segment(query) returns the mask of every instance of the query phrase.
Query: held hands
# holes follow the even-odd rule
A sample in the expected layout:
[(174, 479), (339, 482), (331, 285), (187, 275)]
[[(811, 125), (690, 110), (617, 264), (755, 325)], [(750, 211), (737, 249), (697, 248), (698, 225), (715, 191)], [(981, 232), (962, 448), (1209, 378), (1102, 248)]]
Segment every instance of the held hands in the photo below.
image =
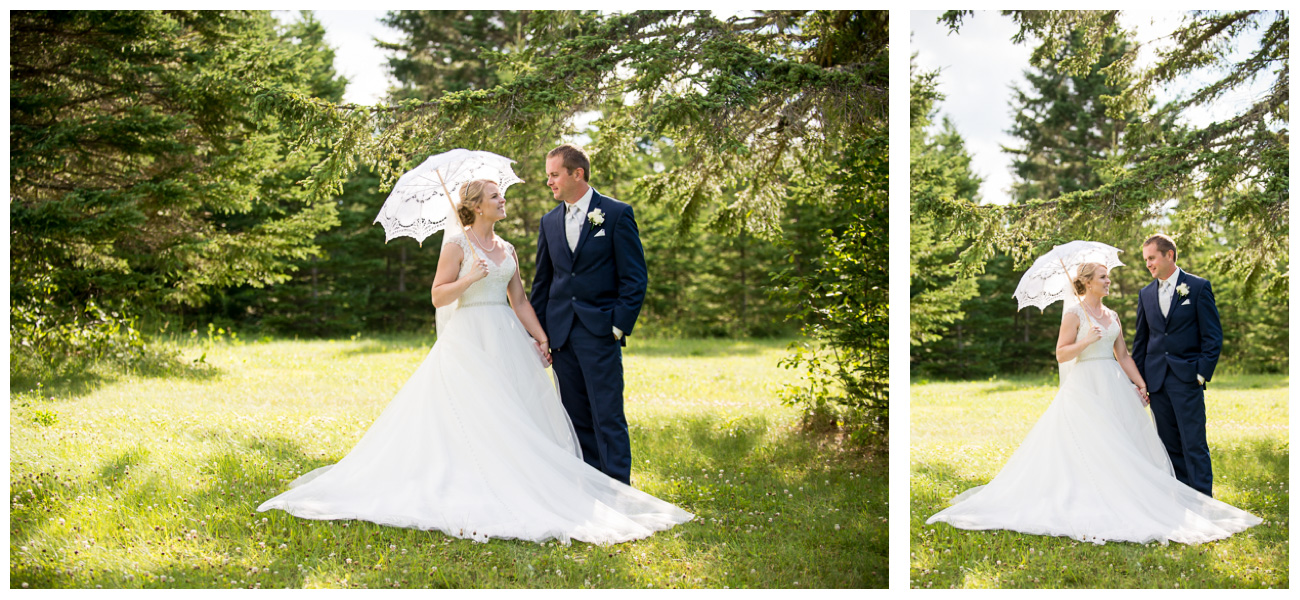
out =
[(1135, 386), (1136, 391), (1141, 402), (1143, 407), (1149, 406), (1150, 401), (1149, 394), (1146, 386)]
[(552, 364), (552, 359), (549, 348), (549, 340), (545, 339), (534, 340), (534, 348), (538, 353), (544, 367), (550, 367)]

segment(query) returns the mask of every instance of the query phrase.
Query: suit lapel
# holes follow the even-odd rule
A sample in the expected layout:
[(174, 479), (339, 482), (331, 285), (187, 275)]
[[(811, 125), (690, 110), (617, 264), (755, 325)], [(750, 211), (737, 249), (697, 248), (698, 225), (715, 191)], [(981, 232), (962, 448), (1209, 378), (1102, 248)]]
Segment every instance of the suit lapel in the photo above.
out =
[[(588, 238), (592, 228), (590, 219), (584, 218), (580, 232), (580, 236), (573, 254), (574, 261), (576, 262), (577, 255), (581, 252)], [(592, 197), (587, 209), (587, 214), (589, 215), (600, 207), (602, 196), (593, 189)]]
[(569, 248), (564, 227), (565, 208), (565, 204), (561, 203), (556, 209), (554, 209), (543, 218), (544, 223), (546, 227), (546, 234), (552, 244), (558, 244), (562, 249), (562, 254), (568, 258), (571, 266), (575, 254)]
[(1187, 273), (1181, 270), (1175, 284), (1175, 288), (1171, 300), (1169, 314), (1166, 321), (1171, 320), (1175, 311), (1179, 305), (1185, 298), (1179, 295), (1177, 288), (1182, 285), (1183, 285), (1187, 277)]

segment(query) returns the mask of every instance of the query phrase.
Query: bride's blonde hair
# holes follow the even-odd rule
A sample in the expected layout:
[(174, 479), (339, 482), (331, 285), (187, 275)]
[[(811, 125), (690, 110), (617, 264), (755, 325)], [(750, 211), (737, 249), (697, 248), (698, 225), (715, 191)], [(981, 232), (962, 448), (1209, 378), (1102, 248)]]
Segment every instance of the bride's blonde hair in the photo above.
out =
[(1096, 278), (1100, 270), (1106, 270), (1103, 264), (1092, 262), (1080, 264), (1076, 277), (1072, 281), (1073, 287), (1076, 295), (1083, 296), (1086, 292), (1086, 284)]
[(492, 184), (497, 185), (495, 181), (487, 179), (477, 179), (464, 184), (459, 190), (460, 201), (457, 205), (457, 212), (463, 225), (467, 226), (473, 224), (475, 220), (475, 208), (482, 202), (486, 184)]

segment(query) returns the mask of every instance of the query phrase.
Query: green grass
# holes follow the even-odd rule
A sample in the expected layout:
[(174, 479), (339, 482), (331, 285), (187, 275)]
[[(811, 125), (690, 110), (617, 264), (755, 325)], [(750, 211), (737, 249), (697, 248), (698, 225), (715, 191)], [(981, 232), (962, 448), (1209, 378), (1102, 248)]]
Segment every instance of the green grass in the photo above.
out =
[(798, 432), (798, 410), (781, 405), (775, 393), (796, 375), (776, 367), (786, 343), (778, 341), (633, 340), (625, 356), (626, 400), (634, 456), (633, 485), (696, 514), (696, 520), (643, 540), (612, 546), (539, 544), (502, 540), (479, 544), (431, 532), (383, 527), (364, 522), (316, 522), (253, 509), (304, 471), (339, 460), (351, 447), (428, 352), (429, 336), (396, 336), (338, 341), (174, 342), (190, 366), (151, 376), (95, 372), (51, 382), (14, 381), (11, 388), (11, 586), (16, 587), (372, 587), (885, 587), (887, 579), (887, 457), (844, 448), (836, 438)]
[(1208, 434), (1215, 474), (1215, 497), (1263, 518), (1264, 523), (1229, 538), (1203, 545), (1111, 543), (1099, 546), (1066, 538), (1030, 535), (1006, 531), (966, 531), (945, 524), (925, 525), (925, 520), (945, 507), (953, 495), (993, 478), (1050, 403), (1056, 391), (1055, 377), (1002, 379), (977, 382), (921, 383), (911, 386), (911, 442), (910, 581), (913, 588), (1185, 588), (1288, 587), (1288, 382), (1284, 376), (1223, 376), (1215, 379), (1207, 394)]

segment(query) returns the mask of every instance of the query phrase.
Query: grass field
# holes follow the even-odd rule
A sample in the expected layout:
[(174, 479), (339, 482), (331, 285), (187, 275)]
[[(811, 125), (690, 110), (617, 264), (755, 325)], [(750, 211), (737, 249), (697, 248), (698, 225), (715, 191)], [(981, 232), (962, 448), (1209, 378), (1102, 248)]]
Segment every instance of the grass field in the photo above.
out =
[(775, 365), (784, 352), (784, 342), (633, 340), (625, 356), (628, 413), (634, 457), (634, 486), (696, 513), (696, 520), (640, 541), (611, 546), (541, 544), (496, 540), (483, 545), (433, 532), (387, 528), (363, 522), (316, 522), (253, 509), (304, 471), (335, 462), (347, 452), (427, 353), (431, 337), (406, 336), (333, 341), (175, 342), (191, 367), (162, 376), (93, 373), (53, 382), (18, 381), (11, 384), (11, 508), (10, 574), (12, 587), (174, 587), (179, 588), (390, 587), (885, 587), (887, 580), (887, 456), (845, 449), (835, 438), (799, 433), (797, 410), (780, 404), (775, 393), (796, 375)]
[(1289, 491), (1288, 382), (1284, 376), (1220, 376), (1207, 391), (1208, 434), (1215, 474), (1214, 497), (1264, 518), (1264, 523), (1227, 539), (1201, 545), (1110, 543), (1100, 546), (1059, 537), (1037, 536), (1005, 531), (965, 531), (943, 523), (924, 525), (926, 519), (946, 506), (949, 498), (971, 487), (987, 483), (1005, 463), (1055, 395), (1055, 378), (1000, 379), (980, 382), (922, 383), (911, 385), (911, 444), (910, 579), (912, 588), (1288, 588)]

